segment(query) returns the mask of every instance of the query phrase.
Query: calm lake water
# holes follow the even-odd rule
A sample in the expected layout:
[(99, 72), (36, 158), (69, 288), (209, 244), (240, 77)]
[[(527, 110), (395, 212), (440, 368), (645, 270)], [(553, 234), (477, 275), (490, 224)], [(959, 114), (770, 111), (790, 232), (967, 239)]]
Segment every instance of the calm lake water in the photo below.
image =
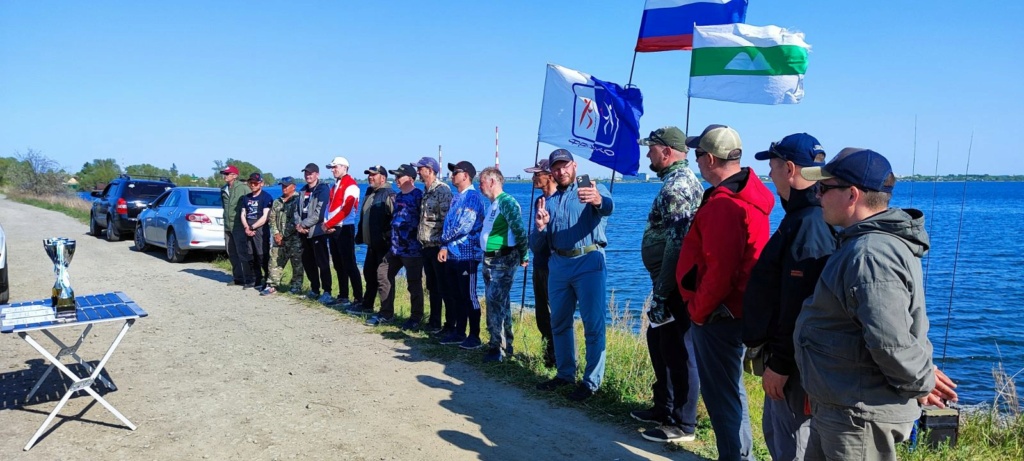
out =
[[(1024, 331), (1019, 320), (1024, 309), (1024, 271), (1024, 240), (1013, 233), (1024, 228), (1024, 183), (971, 182), (966, 184), (966, 202), (962, 205), (966, 183), (921, 183), (899, 182), (895, 190), (892, 206), (917, 208), (924, 211), (932, 248), (923, 261), (926, 278), (926, 298), (931, 327), (929, 335), (935, 348), (935, 362), (958, 383), (962, 404), (991, 402), (994, 396), (993, 368), (1001, 362), (1010, 375), (1024, 370)], [(660, 182), (643, 183), (617, 183), (612, 191), (615, 205), (607, 230), (609, 242), (607, 249), (609, 273), (607, 284), (617, 315), (628, 311), (637, 318), (650, 291), (650, 280), (640, 260), (639, 247), (650, 205), (660, 186)], [(524, 207), (524, 219), (532, 226), (528, 211), (532, 188), (526, 183), (506, 184), (506, 189)], [(518, 305), (522, 298), (524, 278), (520, 271), (512, 295), (513, 303)], [(784, 213), (777, 202), (771, 217), (773, 231)], [(527, 277), (525, 306), (532, 306), (532, 287)], [(357, 246), (358, 261), (364, 260), (364, 247)], [(280, 195), (280, 187), (267, 187), (273, 196)]]

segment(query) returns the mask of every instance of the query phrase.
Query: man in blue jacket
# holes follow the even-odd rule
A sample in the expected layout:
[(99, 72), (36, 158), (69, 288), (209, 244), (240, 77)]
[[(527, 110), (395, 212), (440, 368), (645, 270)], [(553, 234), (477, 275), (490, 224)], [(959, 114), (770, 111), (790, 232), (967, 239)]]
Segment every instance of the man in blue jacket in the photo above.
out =
[(759, 351), (752, 358), (764, 367), (755, 367), (755, 374), (762, 373), (762, 386), (765, 392), (762, 422), (764, 437), (770, 453), (775, 460), (803, 460), (809, 434), (810, 415), (806, 403), (806, 394), (800, 384), (793, 349), (793, 327), (804, 300), (813, 293), (814, 286), (829, 256), (834, 252), (837, 245), (833, 228), (823, 220), (816, 182), (802, 178), (800, 173), (804, 168), (824, 166), (825, 153), (817, 139), (805, 133), (788, 135), (755, 156), (756, 160), (769, 160), (770, 176), (786, 214), (765, 246), (751, 273), (743, 303), (743, 340), (750, 351)]
[(564, 149), (557, 149), (549, 155), (549, 165), (558, 190), (548, 199), (539, 199), (535, 222), (537, 232), (531, 236), (531, 248), (543, 247), (535, 240), (545, 240), (551, 252), (549, 263), (549, 294), (551, 309), (551, 325), (555, 349), (557, 373), (553, 379), (538, 384), (538, 389), (552, 391), (563, 386), (574, 384), (577, 365), (573, 328), (574, 313), (578, 307), (583, 324), (586, 347), (586, 365), (582, 380), (569, 395), (570, 400), (583, 401), (592, 396), (600, 387), (605, 367), (605, 344), (606, 284), (607, 272), (604, 249), (607, 244), (605, 229), (613, 207), (611, 195), (603, 185), (577, 185), (576, 164), (571, 153)]
[[(456, 312), (454, 330), (442, 338), (439, 343), (448, 345), (457, 344), (464, 349), (475, 349), (481, 347), (482, 343), (479, 337), (481, 314), (477, 293), (477, 280), (478, 268), (483, 256), (480, 240), (487, 204), (481, 193), (473, 187), (473, 179), (476, 174), (475, 168), (469, 161), (462, 161), (455, 164), (448, 164), (453, 184), (457, 189), (445, 218), (441, 239), (442, 246), (438, 254), (438, 260), (443, 265), (447, 284), (444, 293), (446, 306)], [(469, 334), (465, 334), (468, 322)]]

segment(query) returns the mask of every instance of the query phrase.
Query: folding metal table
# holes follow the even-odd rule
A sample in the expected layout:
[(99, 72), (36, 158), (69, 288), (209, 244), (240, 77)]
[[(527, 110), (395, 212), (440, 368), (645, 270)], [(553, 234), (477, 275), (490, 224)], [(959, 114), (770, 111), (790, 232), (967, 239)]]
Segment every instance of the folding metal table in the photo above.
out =
[[(133, 431), (137, 428), (91, 387), (98, 381), (111, 390), (116, 390), (116, 386), (109, 380), (101, 375), (104, 367), (136, 320), (149, 315), (121, 291), (76, 297), (77, 309), (75, 318), (63, 319), (56, 317), (50, 299), (0, 305), (0, 333), (15, 333), (41, 354), (50, 364), (27, 396), (26, 401), (31, 400), (51, 371), (55, 368), (73, 381), (62, 398), (24, 448), (28, 450), (34, 445), (69, 399), (76, 391), (85, 391)], [(123, 322), (120, 330), (102, 358), (95, 367), (78, 356), (78, 350), (85, 341), (94, 325), (106, 322)], [(74, 345), (66, 345), (51, 332), (63, 328), (85, 326)], [(35, 340), (29, 333), (40, 332), (56, 344), (60, 349), (56, 354), (52, 354)], [(60, 359), (67, 356), (71, 357), (88, 372), (88, 376), (79, 376), (62, 363)]]

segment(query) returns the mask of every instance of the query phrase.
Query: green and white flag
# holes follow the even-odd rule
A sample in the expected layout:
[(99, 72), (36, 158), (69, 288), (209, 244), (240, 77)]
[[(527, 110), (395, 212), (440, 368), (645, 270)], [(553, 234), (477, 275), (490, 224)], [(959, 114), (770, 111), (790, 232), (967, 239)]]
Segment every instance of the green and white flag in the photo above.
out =
[(745, 24), (728, 24), (724, 25), (695, 26), (694, 31), (689, 90), (689, 97), (744, 103), (765, 104), (798, 104), (804, 95), (803, 79), (807, 66), (809, 45), (805, 42), (803, 33), (792, 32), (776, 26), (753, 26)]

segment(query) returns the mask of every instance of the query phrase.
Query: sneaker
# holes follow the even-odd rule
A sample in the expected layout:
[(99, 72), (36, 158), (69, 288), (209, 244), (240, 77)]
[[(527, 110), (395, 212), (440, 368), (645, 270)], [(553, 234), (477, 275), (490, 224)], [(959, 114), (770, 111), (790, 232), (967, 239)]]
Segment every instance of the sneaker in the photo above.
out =
[(696, 440), (695, 433), (687, 433), (677, 426), (667, 425), (660, 425), (660, 426), (647, 430), (642, 433), (643, 438), (650, 441), (665, 443), (670, 442), (691, 442)]
[(401, 325), (401, 329), (404, 330), (414, 331), (420, 328), (420, 319), (409, 319)]
[(334, 301), (334, 299), (329, 293), (325, 293), (317, 299), (317, 302), (323, 305), (327, 306), (331, 305)]
[(445, 345), (454, 345), (463, 343), (467, 339), (465, 335), (454, 331), (452, 331), (440, 339), (440, 344)]
[(373, 309), (364, 307), (362, 304), (352, 304), (346, 311), (347, 314), (354, 315), (358, 316), (369, 315), (373, 314)]
[(240, 286), (244, 285), (244, 281), (242, 280), (233, 280), (233, 281), (226, 283), (230, 286)]
[(634, 419), (641, 422), (656, 424), (662, 424), (664, 420), (663, 416), (653, 408), (649, 409), (642, 409), (630, 411), (629, 415)]
[(479, 337), (467, 337), (462, 343), (458, 344), (461, 349), (469, 350), (473, 350), (482, 347), (482, 343)]
[(342, 308), (346, 308), (347, 309), (351, 303), (349, 299), (347, 298), (335, 298), (335, 299), (331, 306), (334, 307)]
[(264, 296), (268, 296), (273, 294), (277, 292), (276, 288), (272, 286), (268, 286), (261, 290), (259, 295)]
[(490, 348), (486, 353), (483, 359), (484, 362), (502, 362), (503, 360), (502, 352), (500, 348)]
[(567, 386), (574, 384), (573, 382), (557, 377), (550, 380), (542, 382), (536, 385), (536, 389), (543, 391), (553, 391), (557, 389), (562, 387)]
[(302, 291), (302, 288), (300, 287), (292, 287), (289, 291), (290, 294), (295, 295), (300, 295)]
[(390, 317), (386, 317), (379, 315), (375, 315), (365, 321), (366, 324), (372, 326), (381, 326), (390, 323), (392, 319)]
[(452, 327), (448, 326), (442, 326), (444, 327), (435, 328), (431, 330), (431, 334), (437, 337), (442, 338), (454, 331)]
[(256, 285), (252, 282), (247, 282), (243, 284), (243, 289), (248, 289), (256, 287), (254, 286)]
[(584, 383), (580, 382), (577, 386), (568, 396), (569, 399), (573, 401), (580, 402), (584, 401), (588, 399), (594, 395), (595, 391), (586, 386)]
[(313, 300), (317, 300), (320, 296), (319, 292), (314, 291), (310, 291), (305, 295), (308, 299)]

